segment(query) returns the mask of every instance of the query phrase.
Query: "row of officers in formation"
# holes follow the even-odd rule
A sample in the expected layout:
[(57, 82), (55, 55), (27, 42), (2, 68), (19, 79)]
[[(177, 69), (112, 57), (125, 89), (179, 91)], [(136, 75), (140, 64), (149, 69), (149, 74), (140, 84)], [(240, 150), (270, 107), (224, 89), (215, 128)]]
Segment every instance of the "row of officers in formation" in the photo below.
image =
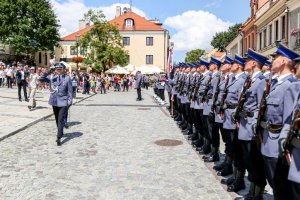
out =
[(258, 200), (263, 199), (264, 188), (268, 182), (273, 190), (275, 200), (300, 200), (300, 134), (299, 130), (300, 114), (299, 110), (300, 102), (299, 92), (300, 86), (300, 55), (286, 47), (283, 43), (278, 43), (277, 50), (272, 56), (272, 62), (268, 61), (268, 58), (250, 48), (244, 58), (235, 54), (234, 60), (226, 56), (224, 63), (213, 57), (209, 62), (201, 58), (198, 63), (181, 63), (173, 69), (169, 83), (172, 88), (171, 93), (172, 116), (192, 144), (201, 155), (204, 162), (214, 162), (219, 161), (220, 134), (225, 146), (225, 160), (221, 163), (214, 166), (219, 176), (233, 175), (229, 178), (220, 180), (223, 184), (227, 184), (227, 191), (232, 192), (237, 192), (245, 188), (244, 176), (247, 169), (250, 184), (249, 192), (243, 197), (236, 199)]

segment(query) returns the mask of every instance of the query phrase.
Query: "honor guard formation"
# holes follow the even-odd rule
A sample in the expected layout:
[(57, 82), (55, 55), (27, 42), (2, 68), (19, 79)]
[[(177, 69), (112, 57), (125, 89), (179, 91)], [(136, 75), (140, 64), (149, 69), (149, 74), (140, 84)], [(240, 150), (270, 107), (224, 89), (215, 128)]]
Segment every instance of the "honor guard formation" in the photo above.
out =
[(221, 184), (227, 184), (227, 192), (236, 192), (245, 189), (245, 174), (247, 170), (250, 185), (248, 193), (244, 197), (240, 197), (236, 199), (262, 200), (267, 181), (273, 190), (274, 199), (289, 200), (300, 200), (300, 135), (299, 131), (300, 123), (299, 101), (300, 77), (300, 56), (281, 43), (278, 43), (277, 51), (272, 54), (272, 62), (268, 61), (268, 58), (253, 50), (249, 49), (245, 57), (237, 55), (232, 59), (227, 56), (223, 62), (213, 57), (209, 62), (201, 57), (198, 63), (181, 63), (174, 67), (169, 80), (171, 100), (170, 101), (171, 107), (170, 111), (172, 116), (184, 135), (190, 140), (191, 144), (202, 157), (204, 162), (215, 162), (220, 160), (219, 150), (221, 137), (225, 145), (225, 157), (224, 161), (214, 166), (218, 176), (232, 176), (221, 180)]

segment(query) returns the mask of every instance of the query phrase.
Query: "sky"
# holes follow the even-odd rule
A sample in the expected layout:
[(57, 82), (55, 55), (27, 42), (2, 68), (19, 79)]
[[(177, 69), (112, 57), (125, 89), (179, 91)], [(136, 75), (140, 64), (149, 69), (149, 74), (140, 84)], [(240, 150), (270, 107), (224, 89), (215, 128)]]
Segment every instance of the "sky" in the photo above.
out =
[[(184, 60), (186, 52), (198, 48), (208, 50), (212, 49), (210, 42), (215, 34), (216, 32), (225, 31), (232, 25), (236, 23), (244, 23), (250, 14), (250, 0), (132, 0), (133, 11), (142, 16), (148, 19), (158, 19), (163, 23), (163, 27), (170, 31), (171, 41), (174, 41), (174, 61), (179, 62)], [(108, 20), (115, 18), (116, 6), (121, 4), (121, 7), (129, 7), (130, 0), (50, 0), (61, 24), (60, 31), (61, 37), (78, 30), (78, 20), (82, 19), (85, 12), (91, 9), (102, 9)]]

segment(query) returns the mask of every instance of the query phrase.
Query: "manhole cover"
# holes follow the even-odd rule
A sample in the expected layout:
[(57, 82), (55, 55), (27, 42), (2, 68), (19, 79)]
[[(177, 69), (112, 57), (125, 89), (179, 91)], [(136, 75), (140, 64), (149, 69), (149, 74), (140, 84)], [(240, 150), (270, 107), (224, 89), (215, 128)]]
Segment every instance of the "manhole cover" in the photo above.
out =
[(160, 146), (177, 146), (183, 144), (183, 142), (178, 140), (168, 139), (162, 139), (164, 140), (159, 140), (155, 141), (155, 145), (156, 144)]
[(138, 108), (138, 110), (152, 110), (149, 108)]

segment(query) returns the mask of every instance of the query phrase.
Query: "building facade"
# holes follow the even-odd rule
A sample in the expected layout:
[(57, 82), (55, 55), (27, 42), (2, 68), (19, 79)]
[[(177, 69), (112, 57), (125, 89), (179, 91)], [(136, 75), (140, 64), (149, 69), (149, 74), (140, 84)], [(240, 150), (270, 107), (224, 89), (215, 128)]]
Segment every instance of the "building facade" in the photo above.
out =
[(243, 39), (242, 34), (239, 34), (226, 48), (227, 55), (232, 58), (237, 54), (239, 55), (243, 55), (245, 51), (243, 51)]
[[(133, 12), (129, 11), (122, 14), (117, 14), (115, 19), (108, 22), (118, 27), (120, 33), (123, 38), (124, 49), (129, 52), (129, 63), (134, 65), (138, 67), (146, 65), (147, 66), (157, 66), (164, 70), (166, 69), (167, 65), (167, 60), (169, 45), (169, 34), (168, 30), (164, 29), (159, 21), (155, 20), (148, 20), (140, 16)], [(87, 32), (93, 27), (88, 24), (82, 24), (82, 21), (80, 21), (80, 30), (73, 33), (62, 38), (59, 44), (55, 51), (55, 57), (56, 61), (65, 60), (63, 61), (71, 62), (73, 57), (77, 57), (77, 48), (78, 50), (78, 55), (84, 58), (88, 49), (84, 49), (77, 46), (77, 41)], [(117, 12), (121, 10), (117, 8)]]

